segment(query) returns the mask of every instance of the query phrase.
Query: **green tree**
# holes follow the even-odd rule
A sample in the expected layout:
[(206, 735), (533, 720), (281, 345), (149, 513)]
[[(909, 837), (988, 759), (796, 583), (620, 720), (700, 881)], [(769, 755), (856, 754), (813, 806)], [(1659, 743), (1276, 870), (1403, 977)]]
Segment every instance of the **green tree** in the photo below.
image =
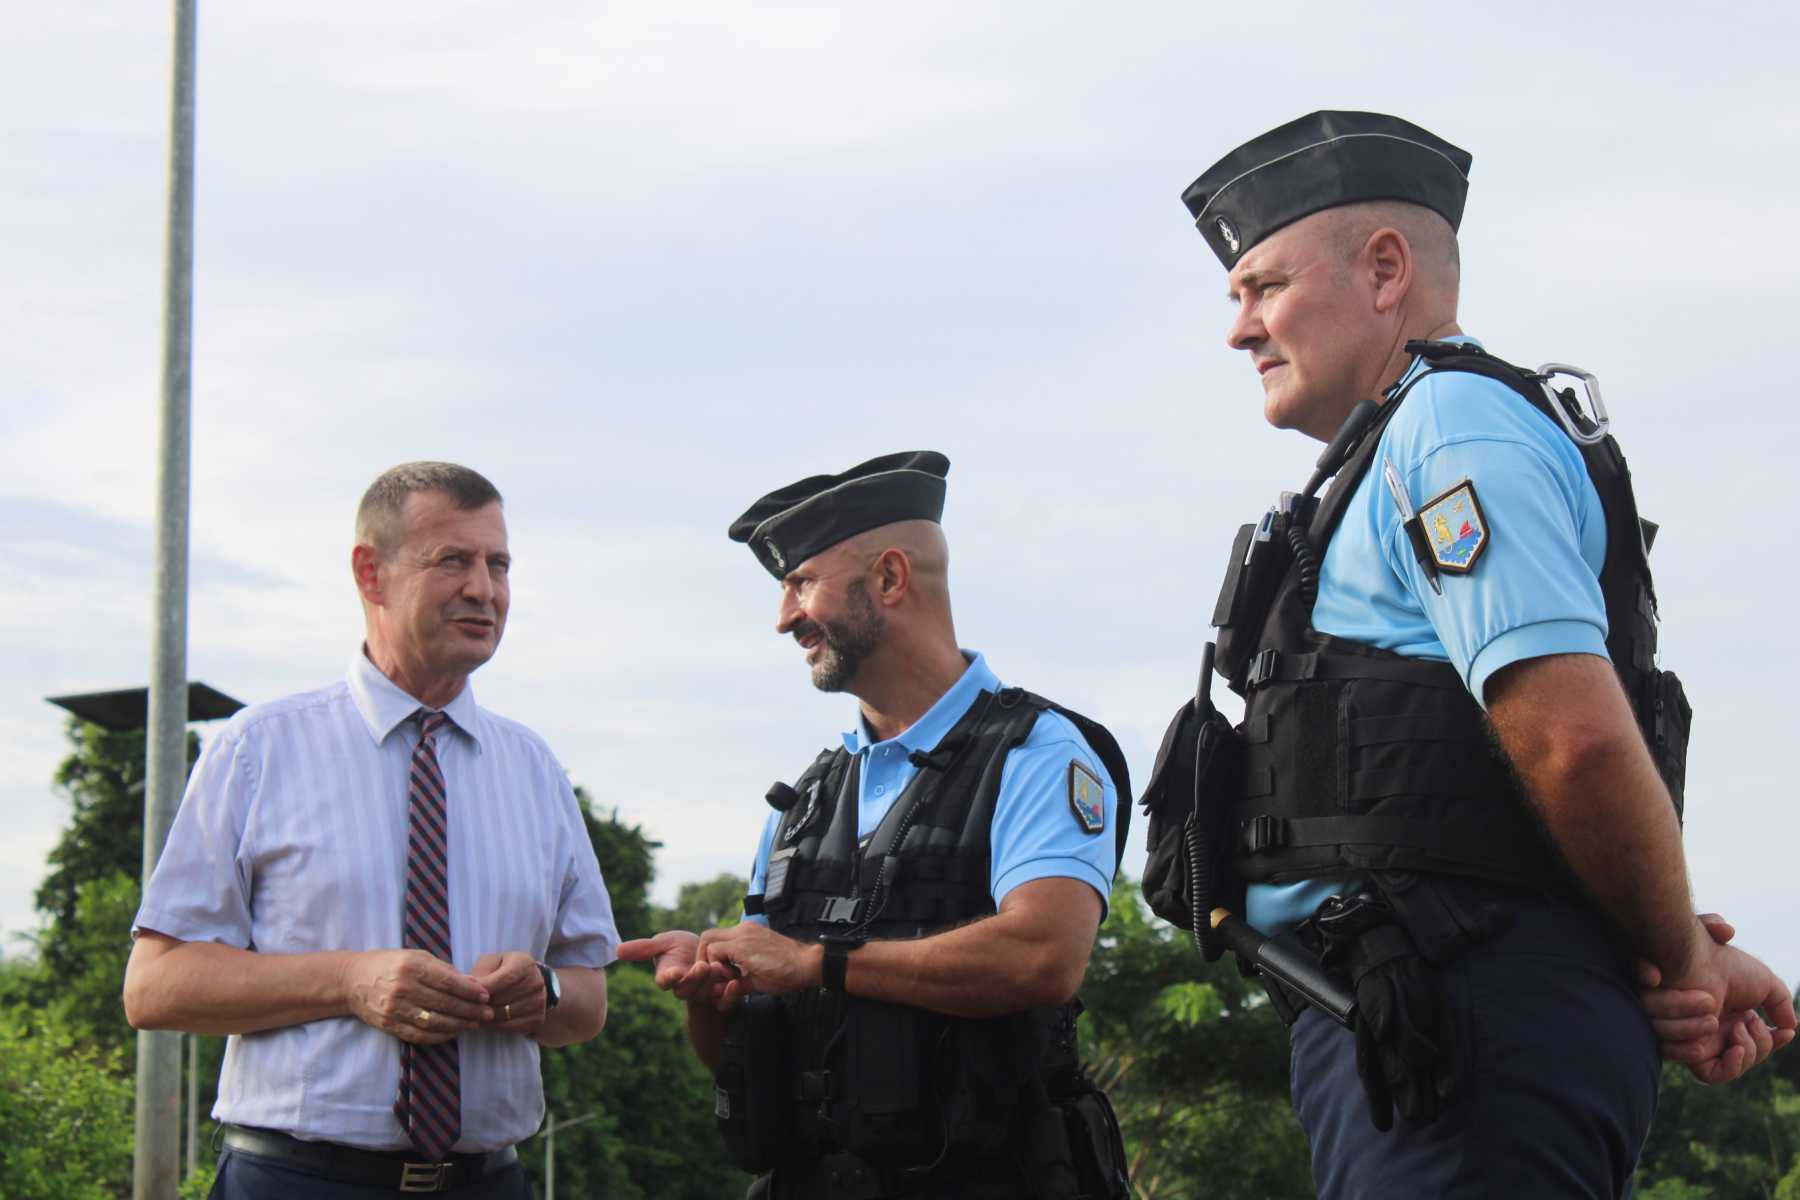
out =
[[(80, 969), (83, 943), (78, 906), (82, 886), (122, 874), (135, 881), (142, 875), (145, 738), (144, 730), (113, 732), (71, 717), (66, 728), (73, 749), (54, 774), (54, 790), (71, 803), (71, 820), (47, 858), (50, 868), (35, 895), (36, 907), (46, 916), (49, 926), (38, 947), (47, 969), (59, 976)], [(198, 756), (198, 737), (187, 734), (188, 769)]]
[(1255, 983), (1242, 977), (1229, 958), (1206, 965), (1187, 937), (1149, 916), (1138, 897), (1137, 881), (1119, 878), (1084, 983), (1084, 1048), (1094, 1077), (1107, 1090), (1119, 1114), (1137, 1195), (1143, 1200), (1204, 1196), (1213, 1198), (1304, 1196), (1312, 1193), (1308, 1154), (1288, 1101), (1286, 1030)]
[[(656, 988), (646, 966), (620, 963), (609, 971), (608, 1025), (593, 1042), (543, 1052), (543, 1074), (547, 1106), (561, 1124), (596, 1113), (596, 1117), (557, 1135), (557, 1186), (560, 1195), (706, 1199), (741, 1196), (749, 1180), (726, 1161), (712, 1118), (713, 1092), (710, 1076), (687, 1049), (680, 1002)], [(654, 931), (648, 896), (658, 844), (614, 813), (597, 817), (584, 789), (576, 791), (622, 937), (640, 937)], [(542, 1185), (544, 1142), (542, 1133), (520, 1149), (528, 1168)]]
[(594, 812), (589, 794), (579, 785), (574, 791), (607, 888), (616, 924), (623, 940), (646, 936), (651, 932), (651, 910), (647, 894), (654, 875), (654, 857), (661, 844), (649, 838), (640, 827), (622, 822), (616, 809), (604, 820)]
[(654, 908), (654, 922), (656, 929), (679, 929), (699, 932), (709, 928), (733, 925), (741, 920), (747, 883), (743, 878), (729, 873), (723, 873), (708, 881), (683, 883), (680, 887), (675, 904), (670, 908)]
[(0, 1127), (7, 1131), (0, 1141), (0, 1192), (10, 1200), (112, 1200), (129, 1190), (134, 1087), (113, 1054), (89, 1047), (53, 1015), (16, 1008), (0, 1013)]

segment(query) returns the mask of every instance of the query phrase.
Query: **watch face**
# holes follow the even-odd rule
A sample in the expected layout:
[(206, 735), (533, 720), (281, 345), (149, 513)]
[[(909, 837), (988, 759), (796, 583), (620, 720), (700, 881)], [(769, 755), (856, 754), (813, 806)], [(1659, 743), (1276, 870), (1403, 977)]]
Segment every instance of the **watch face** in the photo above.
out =
[(554, 969), (545, 964), (539, 964), (546, 988), (546, 1011), (553, 1009), (559, 1004), (561, 997), (560, 980)]

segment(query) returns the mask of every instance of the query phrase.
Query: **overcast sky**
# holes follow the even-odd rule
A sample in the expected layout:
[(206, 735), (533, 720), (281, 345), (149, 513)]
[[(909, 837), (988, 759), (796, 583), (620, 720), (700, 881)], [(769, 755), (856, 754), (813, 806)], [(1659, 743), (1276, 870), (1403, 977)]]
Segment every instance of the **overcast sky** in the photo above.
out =
[[(947, 511), (959, 634), (1001, 673), (1108, 722), (1143, 780), (1164, 722), (1191, 684), (1232, 532), (1306, 477), (1317, 445), (1264, 427), (1255, 373), (1225, 344), (1224, 278), (1177, 198), (1204, 166), (1247, 137), (1321, 106), (1405, 115), (1474, 154), (1464, 238), (1463, 326), (1510, 359), (1574, 362), (1598, 373), (1657, 541), (1665, 663), (1682, 673), (1696, 707), (1686, 837), (1698, 902), (1736, 919), (1742, 943), (1799, 977), (1790, 709), (1796, 673), (1790, 460), (1800, 425), (1788, 396), (1800, 261), (1791, 219), (1800, 185), (1799, 29), (1792, 5), (1743, 3), (1715, 21), (1690, 6), (1512, 4), (1503, 23), (1436, 4), (1368, 6), (994, 3), (789, 4), (240, 0), (201, 12), (190, 675), (252, 701), (337, 678), (361, 636), (347, 560), (355, 499), (380, 469), (417, 457), (468, 462), (504, 491), (516, 565), (506, 644), (475, 680), (479, 700), (542, 731), (578, 783), (662, 842), (656, 894), (749, 864), (769, 781), (794, 776), (850, 719), (850, 703), (812, 692), (797, 647), (772, 633), (776, 588), (723, 529), (750, 499), (796, 478), (898, 449), (941, 448), (952, 460)], [(49, 694), (140, 684), (147, 676), (169, 55), (168, 5), (114, 1), (36, 6), (0, 43), (1, 218), (8, 260), (0, 281), (0, 806), (0, 936), (35, 928), (31, 897), (68, 810), (48, 785), (67, 744)]]

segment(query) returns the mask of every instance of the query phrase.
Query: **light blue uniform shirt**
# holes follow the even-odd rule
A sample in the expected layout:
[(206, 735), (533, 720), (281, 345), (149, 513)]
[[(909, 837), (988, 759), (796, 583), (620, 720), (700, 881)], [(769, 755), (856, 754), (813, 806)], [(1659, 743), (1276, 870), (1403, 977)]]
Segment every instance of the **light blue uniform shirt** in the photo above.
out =
[[(1117, 793), (1106, 769), (1073, 724), (1057, 712), (1041, 712), (1025, 742), (1011, 751), (1004, 765), (992, 823), (990, 887), (996, 907), (1018, 886), (1039, 879), (1058, 876), (1077, 879), (1094, 888), (1105, 910), (1115, 867)], [(911, 752), (930, 752), (967, 712), (982, 691), (996, 692), (1003, 686), (981, 654), (963, 651), (970, 664), (955, 684), (914, 724), (894, 738), (876, 742), (859, 714), (855, 727), (842, 735), (845, 748), (861, 759), (858, 837), (871, 835), (918, 769), (908, 760)], [(1070, 804), (1070, 762), (1079, 762), (1104, 783), (1105, 827), (1091, 834), (1083, 827)], [(769, 849), (782, 814), (771, 813), (760, 838), (748, 890), (753, 895), (762, 894)], [(763, 917), (746, 918), (767, 924)]]
[[(1350, 500), (1321, 567), (1313, 624), (1318, 631), (1414, 657), (1451, 662), (1484, 708), (1486, 681), (1500, 668), (1525, 659), (1572, 652), (1606, 656), (1607, 620), (1598, 578), (1606, 552), (1605, 514), (1576, 445), (1561, 428), (1505, 385), (1469, 372), (1442, 370), (1413, 385), (1385, 429), (1370, 467)], [(1417, 561), (1384, 477), (1383, 464), (1395, 467), (1415, 511), (1467, 479), (1472, 482), (1489, 531), (1489, 543), (1469, 575), (1439, 573), (1440, 595), (1433, 591)], [(1253, 885), (1246, 900), (1249, 923), (1271, 934), (1305, 918), (1329, 895), (1346, 890), (1349, 877), (1337, 876), (1283, 885)], [(1416, 359), (1407, 378), (1424, 366)]]
[[(248, 708), (234, 716), (203, 748), (134, 925), (184, 941), (206, 941), (271, 954), (400, 948), (408, 821), (408, 777), (418, 731), (409, 718), (421, 706), (358, 653), (342, 683)], [(468, 684), (444, 709), (454, 724), (435, 739), (447, 792), (449, 901), (453, 965), (466, 974), (483, 954), (521, 950), (553, 965), (603, 967), (615, 958), (618, 937), (606, 889), (566, 774), (542, 740), (525, 727), (478, 707)], [(404, 1149), (411, 1145), (392, 1110), (399, 1079), (399, 1040), (349, 1016), (229, 1037), (213, 1118), (366, 1148)], [(536, 1132), (544, 1112), (538, 1045), (529, 1036), (476, 1031), (459, 1036), (463, 1132), (453, 1149), (477, 1153), (510, 1146)]]

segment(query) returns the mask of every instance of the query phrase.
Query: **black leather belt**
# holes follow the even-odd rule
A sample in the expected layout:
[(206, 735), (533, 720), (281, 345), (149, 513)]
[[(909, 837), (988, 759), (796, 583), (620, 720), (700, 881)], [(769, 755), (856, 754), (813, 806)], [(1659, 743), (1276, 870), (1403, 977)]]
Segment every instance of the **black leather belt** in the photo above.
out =
[(516, 1150), (512, 1147), (484, 1154), (452, 1154), (442, 1163), (425, 1162), (405, 1151), (374, 1151), (327, 1142), (301, 1140), (276, 1131), (240, 1126), (226, 1126), (223, 1138), (225, 1147), (275, 1162), (310, 1175), (369, 1186), (390, 1188), (403, 1193), (448, 1191), (517, 1162)]

